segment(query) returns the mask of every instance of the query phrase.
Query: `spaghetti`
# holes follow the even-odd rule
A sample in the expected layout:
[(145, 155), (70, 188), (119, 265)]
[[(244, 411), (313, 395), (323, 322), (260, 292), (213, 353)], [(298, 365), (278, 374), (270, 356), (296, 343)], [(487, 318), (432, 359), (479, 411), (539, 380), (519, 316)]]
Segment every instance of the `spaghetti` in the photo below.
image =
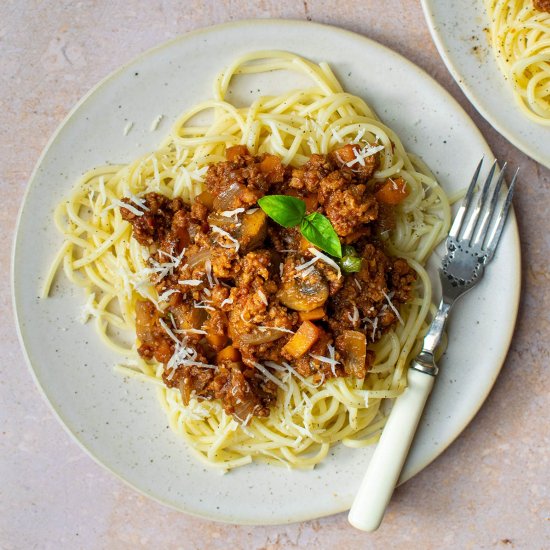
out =
[[(331, 445), (338, 442), (350, 447), (363, 447), (376, 441), (385, 422), (382, 401), (399, 396), (405, 387), (408, 360), (417, 350), (432, 306), (430, 280), (423, 266), (435, 246), (447, 235), (451, 214), (446, 196), (427, 167), (417, 158), (406, 152), (397, 135), (382, 123), (362, 99), (345, 92), (327, 64), (316, 64), (288, 52), (255, 52), (239, 58), (215, 80), (214, 99), (198, 104), (180, 117), (158, 149), (126, 165), (97, 168), (85, 174), (55, 211), (55, 222), (65, 239), (45, 282), (43, 294), (48, 295), (54, 275), (61, 266), (71, 282), (84, 288), (86, 299), (82, 321), (92, 318), (103, 341), (112, 349), (133, 359), (116, 370), (155, 384), (172, 428), (187, 441), (192, 452), (209, 465), (227, 470), (256, 460), (299, 468), (311, 468), (326, 456)], [(350, 377), (330, 378), (321, 386), (302, 376), (289, 364), (276, 376), (282, 382), (277, 401), (267, 418), (254, 417), (246, 423), (238, 423), (217, 401), (192, 398), (186, 407), (178, 390), (166, 387), (162, 381), (163, 365), (141, 359), (135, 343), (126, 344), (120, 334), (135, 333), (136, 301), (146, 299), (161, 307), (166, 296), (160, 296), (150, 281), (151, 274), (165, 275), (176, 268), (181, 258), (173, 257), (151, 266), (148, 250), (131, 237), (132, 227), (121, 215), (120, 207), (142, 209), (144, 193), (154, 192), (188, 201), (202, 192), (205, 173), (210, 163), (224, 161), (226, 147), (243, 143), (255, 155), (266, 153), (278, 155), (286, 165), (301, 166), (314, 153), (326, 154), (344, 143), (368, 144), (377, 142), (381, 161), (372, 179), (373, 184), (397, 176), (405, 181), (410, 193), (397, 209), (396, 227), (380, 236), (388, 253), (405, 258), (416, 272), (418, 281), (413, 299), (399, 309), (401, 323), (368, 348), (376, 353), (375, 363), (364, 379)], [(312, 87), (274, 96), (261, 96), (246, 107), (237, 107), (227, 100), (229, 85), (238, 75), (278, 70), (296, 71), (310, 78)], [(197, 124), (195, 116), (209, 113), (213, 116), (209, 124)]]
[(490, 21), (490, 39), (499, 67), (512, 86), (515, 98), (523, 112), (531, 119), (538, 123), (550, 126), (550, 13), (537, 10), (533, 4), (533, 0), (484, 0)]

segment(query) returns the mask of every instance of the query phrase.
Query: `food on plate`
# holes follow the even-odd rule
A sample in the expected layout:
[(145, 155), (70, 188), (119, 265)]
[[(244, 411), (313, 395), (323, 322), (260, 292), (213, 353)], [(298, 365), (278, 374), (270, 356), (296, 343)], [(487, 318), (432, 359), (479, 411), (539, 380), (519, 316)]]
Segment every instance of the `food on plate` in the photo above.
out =
[(512, 87), (515, 97), (523, 112), (531, 119), (541, 124), (550, 126), (550, 2), (546, 0), (485, 0), (490, 23), (489, 28), (491, 44), (498, 63), (502, 72)]
[(550, 14), (550, 0), (533, 0), (533, 5), (536, 10), (549, 12)]
[[(85, 289), (84, 321), (92, 318), (105, 343), (126, 356), (117, 370), (155, 384), (173, 429), (187, 441), (191, 450), (208, 464), (227, 470), (255, 460), (301, 468), (313, 467), (325, 457), (334, 442), (357, 448), (375, 442), (385, 421), (383, 400), (398, 397), (406, 385), (406, 365), (415, 353), (432, 306), (430, 281), (423, 266), (433, 249), (447, 235), (450, 215), (446, 196), (425, 164), (405, 150), (396, 134), (382, 123), (362, 99), (345, 92), (326, 63), (316, 64), (288, 52), (255, 52), (238, 59), (215, 80), (214, 99), (195, 106), (179, 118), (159, 149), (126, 165), (101, 167), (86, 173), (56, 211), (55, 220), (65, 239), (46, 281), (45, 295), (59, 266), (72, 281)], [(293, 72), (309, 78), (312, 85), (271, 96), (257, 96), (245, 107), (230, 103), (232, 82), (244, 75), (264, 75), (279, 69), (291, 81)], [(121, 335), (136, 334), (137, 340), (128, 345)]]
[[(408, 196), (392, 178), (368, 185), (380, 162), (373, 146), (346, 145), (326, 155), (313, 154), (301, 168), (285, 167), (275, 154), (251, 155), (247, 147), (239, 144), (226, 150), (227, 161), (211, 164), (205, 176), (205, 190), (190, 204), (152, 191), (138, 200), (126, 198), (120, 208), (121, 217), (132, 225), (132, 237), (152, 252), (147, 262), (164, 270), (164, 264), (170, 263), (170, 273), (151, 272), (150, 279), (161, 299), (136, 301), (136, 330), (140, 343), (138, 353), (146, 360), (153, 359), (164, 365), (163, 380), (167, 387), (179, 389), (186, 407), (192, 399), (219, 399), (225, 412), (246, 425), (253, 416), (267, 417), (277, 400), (278, 389), (287, 389), (276, 373), (296, 373), (321, 388), (328, 379), (351, 375), (364, 380), (375, 354), (366, 348), (367, 342), (376, 342), (399, 322), (398, 306), (409, 301), (417, 274), (403, 258), (387, 257), (377, 235), (393, 224), (394, 207)], [(354, 165), (344, 154), (353, 150)], [(353, 257), (357, 262), (345, 261), (343, 255)]]

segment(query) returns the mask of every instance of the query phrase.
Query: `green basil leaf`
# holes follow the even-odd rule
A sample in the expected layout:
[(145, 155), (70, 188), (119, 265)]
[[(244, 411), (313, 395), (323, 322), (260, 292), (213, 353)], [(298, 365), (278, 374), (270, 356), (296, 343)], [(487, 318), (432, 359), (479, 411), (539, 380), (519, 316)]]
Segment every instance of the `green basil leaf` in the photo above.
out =
[(348, 273), (355, 272), (360, 272), (362, 263), (362, 258), (358, 256), (350, 255), (344, 255), (342, 259), (339, 263), (343, 271)]
[(314, 212), (304, 217), (300, 226), (300, 230), (303, 236), (310, 242), (329, 254), (336, 257), (341, 258), (342, 256), (341, 244), (337, 234), (329, 220), (324, 216), (318, 212)]
[(305, 214), (306, 206), (303, 200), (291, 196), (283, 195), (267, 195), (258, 200), (258, 204), (267, 215), (279, 224), (285, 227), (293, 227), (300, 224)]

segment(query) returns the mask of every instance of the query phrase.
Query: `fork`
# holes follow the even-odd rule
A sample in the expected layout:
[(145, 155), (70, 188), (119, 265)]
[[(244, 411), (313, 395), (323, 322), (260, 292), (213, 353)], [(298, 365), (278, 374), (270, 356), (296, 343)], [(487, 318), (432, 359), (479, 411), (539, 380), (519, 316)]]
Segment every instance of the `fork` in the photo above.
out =
[(451, 308), (457, 299), (475, 286), (483, 276), (485, 267), (493, 258), (507, 218), (519, 169), (515, 173), (503, 200), (499, 201), (504, 180), (505, 162), (494, 186), (492, 182), (497, 168), (497, 160), (493, 163), (482, 189), (476, 193), (476, 186), (483, 161), (482, 158), (476, 169), (466, 194), (455, 218), (446, 241), (446, 251), (439, 272), (442, 289), (442, 299), (423, 342), (422, 350), (411, 363), (408, 370), (406, 390), (395, 402), (358, 492), (349, 513), (348, 520), (354, 527), (366, 531), (374, 531), (379, 527), (408, 453), (422, 413), (438, 372), (434, 354), (439, 343)]

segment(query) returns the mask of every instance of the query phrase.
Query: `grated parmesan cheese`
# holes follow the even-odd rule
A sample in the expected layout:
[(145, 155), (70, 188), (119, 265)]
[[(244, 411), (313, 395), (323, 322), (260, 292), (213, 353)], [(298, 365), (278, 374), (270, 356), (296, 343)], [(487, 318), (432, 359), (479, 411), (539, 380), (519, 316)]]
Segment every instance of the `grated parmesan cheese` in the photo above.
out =
[(265, 365), (279, 372), (285, 372), (285, 368), (277, 363), (273, 361), (265, 361)]
[(262, 290), (258, 290), (257, 293), (260, 298), (265, 305), (268, 305), (268, 300), (265, 294)]
[(282, 327), (274, 326), (268, 326), (260, 325), (256, 327), (260, 330), (260, 331), (265, 332), (269, 330), (272, 330), (294, 334), (294, 331)]
[(359, 311), (356, 305), (354, 303), (353, 308), (353, 315), (350, 314), (350, 312), (348, 312), (348, 317), (350, 321), (351, 322), (355, 324), (355, 323), (359, 321)]
[(341, 135), (336, 128), (332, 128), (331, 131), (333, 136), (338, 143), (343, 143), (344, 140), (343, 139)]
[(187, 366), (196, 366), (204, 368), (215, 369), (218, 367), (215, 365), (208, 364), (201, 362), (190, 360), (184, 359), (180, 359), (178, 365)]
[(241, 207), (234, 210), (225, 211), (221, 212), (221, 215), (225, 217), (229, 217), (230, 218), (236, 215), (245, 211), (245, 209)]
[(225, 245), (223, 244), (218, 242), (219, 245), (225, 248), (235, 248), (236, 252), (238, 252), (240, 245), (238, 241), (234, 238), (226, 231), (215, 225), (211, 225), (212, 232), (222, 235), (230, 240), (233, 244), (233, 246), (231, 245)]
[(190, 279), (186, 280), (178, 280), (178, 284), (182, 285), (193, 286), (197, 286), (203, 283), (203, 281), (202, 280), (194, 279)]
[(371, 337), (373, 341), (374, 341), (376, 334), (378, 322), (378, 317), (375, 317), (375, 318), (373, 322), (372, 337)]
[(336, 262), (335, 262), (329, 257), (312, 247), (311, 247), (307, 250), (319, 259), (326, 263), (337, 271), (338, 274), (338, 278), (341, 278), (341, 272), (340, 268)]
[(330, 357), (326, 357), (321, 355), (309, 354), (309, 356), (321, 362), (329, 364), (332, 372), (335, 377), (337, 376), (336, 369), (335, 371), (335, 366), (341, 363), (335, 359), (335, 350), (333, 346), (329, 344), (327, 347)]
[(181, 291), (174, 289), (169, 289), (161, 294), (159, 297), (159, 302), (162, 302), (167, 301), (167, 300), (171, 295), (175, 293), (179, 293)]
[(209, 259), (205, 261), (205, 269), (207, 277), (208, 282), (211, 289), (213, 286), (212, 272), (212, 268), (211, 259), (210, 261)]
[(393, 297), (393, 291), (389, 296), (383, 289), (382, 292), (387, 301), (389, 306), (395, 314), (401, 324), (404, 325), (404, 322), (397, 309), (393, 304), (391, 301), (391, 297)]
[(351, 143), (354, 144), (358, 144), (362, 139), (365, 133), (366, 129), (365, 130), (364, 128), (359, 131), (354, 139)]
[(301, 271), (300, 275), (302, 278), (303, 279), (310, 275), (311, 273), (315, 271), (315, 266), (312, 265), (306, 269), (302, 271)]
[(201, 330), (202, 329), (187, 328), (183, 328), (185, 329), (180, 329), (176, 331), (179, 333), (185, 334), (187, 333), (191, 334), (195, 334), (208, 335), (207, 331)]
[(262, 364), (254, 362), (251, 363), (264, 375), (265, 379), (266, 378), (274, 383), (278, 386), (284, 391), (286, 392), (288, 389), (286, 385), (280, 380), (266, 369)]
[[(283, 366), (287, 369), (288, 373), (292, 376), (293, 374), (299, 380), (306, 386), (313, 389), (317, 387), (316, 386), (310, 383), (292, 367), (289, 363), (285, 362), (283, 362)], [(268, 364), (267, 361), (266, 364)]]
[(91, 316), (95, 317), (99, 314), (96, 308), (93, 304), (95, 299), (95, 293), (92, 292), (89, 296), (86, 302), (82, 308), (80, 316), (79, 315), (79, 320), (82, 324), (86, 324)]
[(170, 328), (163, 320), (164, 319), (159, 319), (160, 324), (163, 329), (173, 341), (177, 344), (181, 344), (181, 342)]
[(150, 131), (152, 132), (156, 130), (159, 126), (160, 123), (164, 117), (164, 115), (162, 114), (160, 114), (153, 120), (150, 126)]
[(328, 364), (335, 365), (339, 364), (339, 361), (335, 360), (335, 359), (319, 355), (309, 353), (309, 356), (321, 362), (327, 363)]
[(137, 216), (141, 216), (145, 213), (132, 205), (117, 199), (113, 199), (111, 202), (112, 204), (103, 210), (102, 215), (106, 212), (117, 207), (124, 208), (128, 210)]
[(241, 311), (240, 316), (240, 318), (244, 323), (251, 324), (251, 321), (245, 319), (244, 316), (244, 311)]
[(303, 263), (296, 267), (296, 271), (301, 271), (310, 267), (319, 260), (319, 257), (315, 256), (315, 257), (307, 262)]
[(191, 179), (201, 183), (204, 181), (204, 177), (203, 177), (206, 173), (208, 169), (208, 166), (205, 166), (199, 169), (195, 169), (194, 171), (190, 172), (190, 175)]
[(201, 302), (194, 301), (194, 307), (198, 309), (204, 309), (213, 311), (216, 309), (215, 308), (203, 302), (206, 302), (204, 301), (199, 301)]
[(364, 167), (365, 165), (365, 158), (369, 157), (385, 148), (383, 145), (373, 146), (367, 143), (361, 150), (354, 149), (354, 153), (355, 157), (354, 159), (346, 163), (346, 166), (351, 167), (358, 163)]
[(180, 254), (176, 257), (169, 253), (163, 250), (158, 251), (159, 255), (163, 255), (166, 256), (171, 259), (174, 264), (175, 268), (179, 266), (183, 257), (185, 253), (186, 249), (184, 248)]
[(131, 193), (129, 193), (127, 197), (129, 200), (135, 204), (140, 208), (145, 211), (149, 211), (150, 210), (146, 205), (146, 200), (143, 198), (135, 195)]

